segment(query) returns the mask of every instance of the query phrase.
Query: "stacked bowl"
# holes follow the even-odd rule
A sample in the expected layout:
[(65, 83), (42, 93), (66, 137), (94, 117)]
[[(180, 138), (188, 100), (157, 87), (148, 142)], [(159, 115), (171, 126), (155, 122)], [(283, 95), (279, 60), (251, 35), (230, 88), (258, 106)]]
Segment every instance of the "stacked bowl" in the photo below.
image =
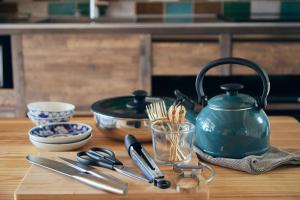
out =
[(38, 148), (43, 150), (52, 151), (65, 151), (77, 149), (85, 145), (92, 137), (92, 128), (88, 125), (80, 123), (76, 123), (68, 122), (73, 115), (74, 114), (75, 106), (71, 104), (60, 102), (35, 102), (27, 105), (28, 111), (27, 115), (37, 126), (28, 131), (29, 138), (32, 144)]
[(66, 122), (70, 120), (74, 113), (75, 107), (74, 105), (68, 103), (58, 102), (35, 102), (27, 105), (28, 111), (27, 116), (37, 125), (41, 125), (60, 122)]
[(30, 140), (33, 145), (40, 149), (50, 151), (65, 151), (77, 149), (83, 146), (92, 138), (92, 133), (91, 135), (92, 128), (85, 124), (77, 123), (65, 122), (63, 123), (57, 123), (45, 125), (38, 126), (31, 129), (28, 134)]

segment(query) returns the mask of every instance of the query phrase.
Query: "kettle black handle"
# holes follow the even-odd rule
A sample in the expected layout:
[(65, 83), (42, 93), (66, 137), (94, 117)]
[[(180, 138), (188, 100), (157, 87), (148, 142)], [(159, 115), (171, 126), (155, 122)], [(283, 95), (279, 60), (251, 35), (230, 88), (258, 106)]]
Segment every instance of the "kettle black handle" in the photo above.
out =
[(260, 66), (253, 62), (242, 58), (230, 57), (226, 57), (228, 58), (223, 58), (215, 60), (207, 64), (198, 72), (195, 85), (196, 85), (196, 90), (198, 97), (198, 103), (202, 103), (202, 106), (206, 106), (207, 102), (207, 97), (204, 92), (203, 87), (203, 82), (204, 76), (208, 70), (214, 67), (226, 64), (237, 64), (245, 66), (250, 68), (256, 71), (256, 72), (260, 77), (263, 83), (263, 92), (260, 98), (257, 102), (259, 107), (265, 109), (267, 104), (267, 97), (269, 93), (270, 89), (270, 83), (269, 78), (267, 74), (264, 69), (263, 70)]

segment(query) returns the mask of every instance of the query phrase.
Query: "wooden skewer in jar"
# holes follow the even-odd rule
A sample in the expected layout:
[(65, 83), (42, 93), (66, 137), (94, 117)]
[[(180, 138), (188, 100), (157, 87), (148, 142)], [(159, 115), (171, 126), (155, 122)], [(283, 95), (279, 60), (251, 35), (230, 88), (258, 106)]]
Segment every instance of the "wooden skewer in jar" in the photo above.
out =
[(167, 132), (170, 131), (170, 134), (168, 134), (168, 137), (171, 143), (170, 146), (170, 154), (169, 152), (170, 158), (168, 158), (172, 161), (181, 161), (185, 159), (186, 157), (179, 145), (180, 137), (179, 131), (180, 125), (186, 121), (185, 119), (186, 109), (181, 105), (172, 105), (167, 112), (166, 106), (164, 101), (159, 101), (157, 102), (156, 102), (146, 106), (146, 109), (148, 116), (152, 123), (159, 123), (163, 130)]

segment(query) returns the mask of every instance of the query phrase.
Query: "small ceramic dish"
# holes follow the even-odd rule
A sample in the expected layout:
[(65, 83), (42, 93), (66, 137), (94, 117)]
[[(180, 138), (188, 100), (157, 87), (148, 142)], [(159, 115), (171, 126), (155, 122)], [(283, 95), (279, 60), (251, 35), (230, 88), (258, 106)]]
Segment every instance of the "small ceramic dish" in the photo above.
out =
[(37, 117), (40, 118), (63, 118), (71, 116), (74, 114), (75, 106), (71, 104), (62, 102), (35, 102), (28, 104), (27, 107), (31, 116)]
[(57, 151), (55, 152), (62, 151), (68, 151), (77, 149), (83, 146), (92, 138), (92, 134), (91, 134), (86, 138), (85, 138), (82, 140), (75, 142), (68, 143), (62, 144), (58, 144), (46, 143), (38, 142), (33, 139), (30, 138), (31, 143), (36, 147), (39, 149), (46, 151)]
[(32, 116), (28, 111), (27, 115), (31, 121), (35, 124), (39, 126), (42, 125), (44, 125), (56, 123), (67, 122), (71, 120), (69, 119), (73, 116), (68, 116), (56, 118), (41, 118), (34, 116)]
[(58, 123), (46, 125), (35, 127), (30, 130), (29, 130), (28, 134), (30, 138), (38, 142), (47, 143), (67, 143), (80, 141), (90, 135), (92, 128), (88, 125), (80, 123), (70, 123), (66, 122), (68, 123)]

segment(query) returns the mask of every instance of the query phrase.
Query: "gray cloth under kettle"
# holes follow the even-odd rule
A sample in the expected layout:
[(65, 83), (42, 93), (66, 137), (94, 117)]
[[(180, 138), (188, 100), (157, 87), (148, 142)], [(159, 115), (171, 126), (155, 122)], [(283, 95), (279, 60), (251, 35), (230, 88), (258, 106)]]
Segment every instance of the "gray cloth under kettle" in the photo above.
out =
[(235, 159), (225, 158), (213, 157), (206, 154), (198, 148), (194, 147), (194, 149), (198, 157), (198, 158), (210, 163), (221, 166), (247, 172), (251, 174), (260, 174), (271, 170), (277, 167), (284, 165), (296, 165), (300, 166), (300, 156), (283, 150), (275, 147), (271, 146), (269, 150), (265, 153), (259, 156), (252, 155), (245, 157), (241, 159)]

